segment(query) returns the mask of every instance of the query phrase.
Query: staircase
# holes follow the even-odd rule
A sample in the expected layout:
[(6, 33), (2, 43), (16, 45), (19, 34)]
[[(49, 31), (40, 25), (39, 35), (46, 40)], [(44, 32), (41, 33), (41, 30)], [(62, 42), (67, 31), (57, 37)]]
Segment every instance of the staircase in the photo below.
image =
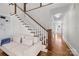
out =
[[(30, 35), (28, 35), (30, 37), (31, 40), (33, 38), (39, 39), (42, 42), (42, 45), (44, 45), (46, 48), (48, 44), (48, 33), (47, 30), (40, 24), (37, 21), (35, 21), (35, 19), (31, 17), (30, 15), (24, 12), (23, 10), (17, 6), (16, 8), (17, 9), (17, 13), (11, 16), (11, 17), (16, 18), (19, 22), (24, 27), (24, 29), (26, 29), (27, 32), (26, 33), (29, 32), (30, 33)], [(31, 36), (30, 35), (31, 35)]]
[(34, 37), (34, 34), (30, 32), (32, 31), (28, 30), (28, 27), (25, 25), (24, 27), (23, 23), (24, 22), (22, 22), (18, 19), (16, 15), (12, 15), (11, 18), (11, 28), (12, 32), (11, 30), (13, 36), (17, 35), (15, 36), (19, 35), (22, 36), (26, 36), (28, 40), (29, 39), (33, 39), (31, 40), (35, 39), (39, 40), (39, 38), (38, 37)]

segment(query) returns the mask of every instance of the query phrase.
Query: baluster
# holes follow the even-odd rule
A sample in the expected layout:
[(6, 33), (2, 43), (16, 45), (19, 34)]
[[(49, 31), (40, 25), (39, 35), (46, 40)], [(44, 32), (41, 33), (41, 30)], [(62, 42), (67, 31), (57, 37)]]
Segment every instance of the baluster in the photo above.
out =
[(42, 30), (42, 43), (44, 46), (44, 40), (43, 29)]
[(36, 29), (34, 30), (35, 32), (35, 36), (37, 36), (37, 30), (38, 26), (35, 24), (36, 25)]
[(45, 30), (43, 34), (44, 38), (44, 46), (46, 43), (46, 34)]
[(40, 41), (42, 41), (42, 40), (41, 29), (40, 32)]
[(41, 38), (41, 27), (39, 25), (38, 33), (40, 40)]
[(46, 32), (46, 46), (47, 44), (48, 36), (48, 32)]
[(33, 31), (35, 36), (37, 35), (37, 26), (35, 27), (34, 23), (31, 23), (31, 27)]
[(44, 31), (45, 32), (44, 36), (45, 34), (45, 46), (47, 43), (47, 33), (48, 32)]
[(37, 34), (39, 37), (40, 38), (39, 32), (40, 28), (40, 26), (38, 24)]
[(43, 28), (43, 40), (45, 46), (45, 32)]

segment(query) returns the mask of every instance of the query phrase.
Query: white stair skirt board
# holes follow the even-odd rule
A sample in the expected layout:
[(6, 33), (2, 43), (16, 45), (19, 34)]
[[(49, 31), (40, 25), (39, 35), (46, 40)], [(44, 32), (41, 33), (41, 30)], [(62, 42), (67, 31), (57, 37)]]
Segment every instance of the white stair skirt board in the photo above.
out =
[(42, 45), (42, 50), (41, 51), (47, 52), (46, 46), (44, 45)]
[(75, 56), (79, 56), (79, 54), (76, 50), (76, 49), (71, 46), (67, 40), (66, 41), (64, 37), (64, 40), (67, 45), (74, 55)]

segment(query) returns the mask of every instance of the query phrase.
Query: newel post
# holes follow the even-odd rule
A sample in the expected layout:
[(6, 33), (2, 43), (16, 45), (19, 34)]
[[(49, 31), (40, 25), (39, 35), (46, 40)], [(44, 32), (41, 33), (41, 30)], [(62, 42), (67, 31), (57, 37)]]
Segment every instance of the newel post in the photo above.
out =
[(52, 49), (51, 48), (52, 42), (51, 44), (52, 38), (52, 29), (48, 29), (48, 50)]
[(16, 14), (16, 3), (14, 3), (14, 14)]
[(42, 7), (42, 3), (40, 3), (40, 7)]
[(24, 12), (26, 12), (26, 3), (24, 3)]

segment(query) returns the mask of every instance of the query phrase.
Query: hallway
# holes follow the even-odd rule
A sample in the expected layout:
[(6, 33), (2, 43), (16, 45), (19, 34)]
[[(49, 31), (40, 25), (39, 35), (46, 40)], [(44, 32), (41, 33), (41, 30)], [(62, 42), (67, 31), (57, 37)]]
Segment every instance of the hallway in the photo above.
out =
[[(30, 10), (29, 8), (27, 12), (27, 10), (26, 8), (26, 4), (29, 6), (29, 7), (33, 7), (32, 6), (25, 3), (21, 4), (15, 3), (12, 4), (14, 5), (6, 4), (2, 4), (0, 5), (1, 7), (2, 9), (1, 9), (0, 13), (1, 11), (2, 13), (0, 17), (4, 19), (5, 20), (2, 20), (0, 24), (1, 24), (1, 34), (2, 32), (1, 41), (3, 36), (5, 38), (6, 35), (11, 36), (11, 38), (15, 39), (17, 40), (17, 43), (18, 42), (25, 44), (26, 44), (27, 48), (28, 47), (27, 45), (29, 44), (34, 47), (34, 43), (37, 45), (38, 49), (40, 48), (40, 49), (36, 56), (38, 55), (39, 56), (74, 56), (74, 55), (76, 56), (75, 53), (73, 54), (68, 46), (64, 40), (64, 39), (65, 38), (68, 42), (72, 49), (72, 52), (74, 49), (77, 53), (76, 54), (79, 55), (78, 50), (79, 52), (79, 43), (78, 45), (79, 39), (78, 41), (79, 35), (78, 37), (79, 33), (78, 34), (79, 30), (79, 19), (78, 21), (79, 17), (78, 18), (79, 12), (78, 13), (79, 8), (79, 4), (53, 4), (53, 3), (49, 5), (50, 4), (44, 5), (43, 5), (44, 4), (40, 3), (38, 3), (38, 7)], [(40, 39), (37, 43), (39, 43), (39, 41), (41, 41), (43, 46), (44, 45), (45, 45), (44, 50), (46, 46), (46, 48), (48, 48), (48, 52), (46, 49), (47, 52), (44, 52), (42, 49), (43, 47), (38, 46), (41, 45), (41, 44), (38, 45), (34, 42), (34, 38), (35, 39), (37, 40)], [(3, 49), (0, 49), (0, 56), (7, 56), (8, 53), (6, 54)], [(33, 39), (33, 41), (31, 40), (32, 44), (28, 43), (30, 41), (26, 41), (25, 43), (24, 39), (29, 39)], [(9, 14), (9, 10), (10, 7), (12, 9)], [(4, 13), (4, 14), (9, 15), (9, 16), (9, 17), (8, 16), (3, 15), (3, 14), (4, 11)], [(2, 8), (3, 6), (6, 7), (6, 11), (5, 10), (5, 8)], [(12, 18), (13, 16), (12, 20), (10, 17), (9, 19), (10, 15)], [(62, 35), (61, 35), (62, 33), (64, 37), (63, 39)], [(35, 3), (34, 6), (37, 6)], [(7, 33), (5, 36), (4, 33)], [(3, 25), (7, 25), (7, 26), (3, 26)], [(40, 6), (41, 4), (43, 4), (41, 5), (43, 6)], [(22, 5), (24, 7), (21, 7)], [(5, 12), (8, 12), (8, 13), (5, 13)], [(11, 26), (8, 26), (9, 24)], [(52, 35), (56, 34), (55, 35), (55, 36)], [(18, 38), (16, 39), (16, 38), (17, 35), (17, 37)], [(21, 37), (18, 37), (19, 35)], [(20, 39), (21, 40), (18, 40), (17, 39)], [(22, 53), (24, 52), (20, 53), (23, 55)], [(25, 55), (29, 54), (28, 53), (26, 54)], [(48, 7), (43, 7), (46, 6)], [(32, 54), (32, 52), (29, 52), (31, 53)], [(19, 6), (20, 4), (21, 6)], [(1, 16), (5, 16), (3, 17)], [(48, 43), (48, 47), (47, 46)], [(30, 48), (32, 49), (34, 48)], [(34, 50), (32, 50), (33, 52)], [(33, 53), (33, 55), (34, 53), (34, 51)], [(54, 6), (55, 5), (57, 6)], [(52, 8), (53, 7), (55, 8)], [(8, 19), (8, 22), (7, 20)], [(51, 30), (53, 31), (50, 31)], [(36, 50), (35, 51), (36, 53)]]
[(63, 40), (63, 39), (60, 34), (58, 34), (54, 37), (56, 38), (52, 38), (51, 43), (51, 44), (47, 53), (45, 52), (40, 52), (39, 55), (44, 56), (73, 56), (72, 52), (71, 51)]

